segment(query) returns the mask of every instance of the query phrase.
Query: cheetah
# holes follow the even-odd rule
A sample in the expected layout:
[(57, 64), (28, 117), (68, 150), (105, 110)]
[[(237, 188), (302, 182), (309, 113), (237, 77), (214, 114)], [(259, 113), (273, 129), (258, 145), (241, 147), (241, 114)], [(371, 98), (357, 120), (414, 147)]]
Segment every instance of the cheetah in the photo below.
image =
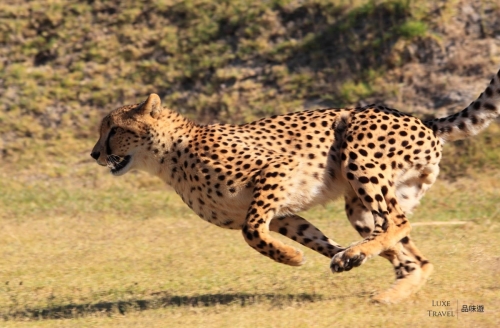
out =
[[(410, 115), (379, 105), (342, 109), (328, 108), (277, 115), (240, 125), (219, 124), (205, 125), (197, 124), (162, 106), (158, 95), (152, 94), (142, 103), (121, 107), (104, 117), (100, 126), (100, 137), (90, 154), (99, 165), (107, 166), (113, 175), (120, 176), (134, 169), (146, 171), (158, 177), (173, 188), (187, 205), (202, 219), (223, 228), (241, 230), (245, 241), (257, 251), (275, 261), (293, 266), (300, 266), (305, 259), (301, 251), (274, 238), (270, 231), (279, 233), (331, 259), (330, 269), (335, 273), (348, 271), (363, 264), (371, 257), (379, 255), (390, 261), (396, 273), (396, 281), (390, 289), (375, 296), (374, 301), (393, 303), (408, 297), (420, 289), (432, 272), (433, 266), (416, 247), (410, 236), (410, 224), (407, 218), (438, 176), (443, 144), (449, 141), (461, 139), (477, 134), (500, 114), (500, 70), (481, 95), (465, 109), (451, 116), (423, 121)], [(344, 196), (346, 214), (351, 224), (364, 239), (344, 248), (325, 235), (311, 223), (297, 214), (319, 204), (323, 204)]]

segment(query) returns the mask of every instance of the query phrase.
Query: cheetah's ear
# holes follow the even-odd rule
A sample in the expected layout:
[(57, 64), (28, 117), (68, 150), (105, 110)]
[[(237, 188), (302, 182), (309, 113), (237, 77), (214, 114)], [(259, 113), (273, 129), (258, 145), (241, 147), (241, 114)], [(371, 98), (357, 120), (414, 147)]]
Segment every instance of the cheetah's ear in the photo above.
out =
[(149, 95), (149, 96), (145, 102), (141, 104), (138, 110), (141, 114), (145, 115), (149, 114), (150, 115), (154, 118), (158, 118), (162, 110), (161, 100), (159, 96), (157, 94), (153, 93)]

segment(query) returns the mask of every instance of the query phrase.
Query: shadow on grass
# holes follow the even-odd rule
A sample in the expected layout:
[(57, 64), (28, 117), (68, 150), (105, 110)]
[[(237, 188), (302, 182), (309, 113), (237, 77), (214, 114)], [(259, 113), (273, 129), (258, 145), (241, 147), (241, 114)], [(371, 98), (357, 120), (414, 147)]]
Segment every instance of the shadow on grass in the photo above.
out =
[[(13, 312), (5, 313), (1, 315), (5, 321), (10, 320), (24, 320), (69, 319), (83, 317), (91, 315), (98, 315), (125, 314), (129, 312), (140, 311), (170, 307), (210, 307), (220, 305), (238, 305), (242, 307), (249, 306), (256, 304), (267, 304), (271, 307), (276, 307), (287, 306), (296, 303), (310, 303), (328, 300), (321, 295), (304, 293), (300, 294), (247, 294), (243, 293), (227, 294), (207, 294), (195, 296), (184, 296), (172, 295), (166, 292), (152, 293), (154, 297), (150, 299), (133, 300), (110, 302), (104, 302), (92, 304), (70, 304), (44, 308), (34, 309), (27, 309)], [(352, 295), (346, 296), (342, 295), (334, 298), (339, 299), (350, 297), (356, 297), (361, 295)]]

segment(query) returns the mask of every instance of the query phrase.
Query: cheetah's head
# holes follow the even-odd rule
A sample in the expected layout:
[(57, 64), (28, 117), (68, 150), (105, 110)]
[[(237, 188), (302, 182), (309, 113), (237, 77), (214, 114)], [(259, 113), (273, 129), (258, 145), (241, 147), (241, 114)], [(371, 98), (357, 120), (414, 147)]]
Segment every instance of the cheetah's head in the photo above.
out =
[(108, 167), (113, 175), (119, 176), (124, 174), (133, 169), (139, 169), (148, 170), (149, 160), (150, 155), (147, 149), (147, 139), (150, 132), (150, 128), (158, 119), (162, 110), (161, 101), (158, 95), (152, 93), (145, 102), (139, 104), (120, 107), (103, 118), (100, 128), (100, 137), (96, 144), (92, 150), (91, 155), (97, 162), (100, 165)]

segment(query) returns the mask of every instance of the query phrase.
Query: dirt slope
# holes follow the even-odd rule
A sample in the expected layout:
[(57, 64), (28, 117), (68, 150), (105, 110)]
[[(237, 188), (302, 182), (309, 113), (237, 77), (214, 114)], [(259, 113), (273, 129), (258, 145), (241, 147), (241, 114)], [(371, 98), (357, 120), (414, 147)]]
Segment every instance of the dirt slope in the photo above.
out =
[(0, 148), (4, 157), (19, 148), (19, 138), (61, 139), (61, 131), (70, 131), (73, 137), (88, 138), (101, 114), (124, 103), (140, 101), (152, 92), (160, 93), (165, 104), (199, 121), (244, 122), (261, 116), (313, 107), (346, 106), (362, 103), (381, 102), (405, 111), (429, 115), (439, 114), (466, 105), (483, 89), (489, 78), (500, 66), (500, 5), (496, 0), (452, 1), (360, 0), (349, 4), (345, 1), (266, 1), (258, 2), (232, 1), (224, 2), (199, 0), (140, 2), (130, 0), (110, 1), (17, 0), (0, 3)]

